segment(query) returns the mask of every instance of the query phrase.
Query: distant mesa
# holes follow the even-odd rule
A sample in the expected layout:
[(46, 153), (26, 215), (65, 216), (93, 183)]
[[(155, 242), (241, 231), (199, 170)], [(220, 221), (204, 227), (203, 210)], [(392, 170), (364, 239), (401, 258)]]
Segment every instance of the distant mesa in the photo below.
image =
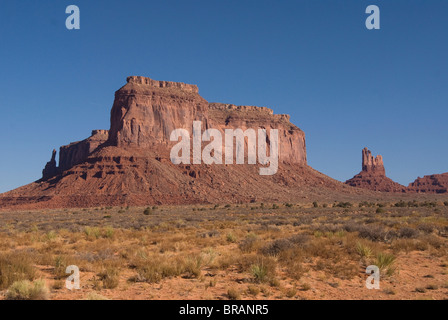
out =
[(381, 155), (374, 157), (371, 152), (371, 151), (366, 148), (362, 149), (362, 170), (361, 172), (345, 182), (347, 184), (351, 186), (356, 187), (367, 189), (375, 191), (390, 192), (406, 192), (406, 187), (402, 186), (386, 176), (383, 160)]
[(448, 192), (448, 171), (447, 173), (428, 175), (422, 178), (418, 177), (414, 182), (409, 184), (408, 189), (409, 192), (426, 193), (435, 193), (439, 194)]

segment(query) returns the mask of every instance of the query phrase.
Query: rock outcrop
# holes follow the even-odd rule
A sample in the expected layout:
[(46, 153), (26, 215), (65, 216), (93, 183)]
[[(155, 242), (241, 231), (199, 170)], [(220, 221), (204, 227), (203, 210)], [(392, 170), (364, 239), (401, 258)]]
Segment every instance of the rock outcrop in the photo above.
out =
[(362, 149), (362, 170), (361, 172), (345, 182), (347, 184), (351, 186), (356, 187), (367, 189), (375, 191), (390, 192), (405, 192), (407, 188), (395, 182), (386, 176), (383, 160), (381, 155), (374, 157), (371, 152), (371, 151), (366, 148)]
[(56, 162), (56, 157), (57, 151), (55, 150), (53, 150), (51, 159), (45, 166), (45, 167), (42, 172), (43, 179), (48, 179), (57, 175), (59, 171)]
[(434, 193), (439, 194), (448, 192), (448, 171), (447, 173), (428, 175), (422, 178), (418, 177), (414, 182), (409, 184), (408, 188), (408, 192), (425, 193)]
[[(115, 205), (179, 204), (197, 203), (297, 201), (307, 199), (343, 199), (347, 196), (366, 192), (345, 185), (318, 172), (307, 165), (305, 133), (290, 122), (288, 115), (275, 115), (272, 110), (264, 107), (244, 106), (208, 102), (198, 94), (198, 86), (182, 83), (153, 80), (149, 78), (132, 76), (127, 78), (127, 83), (115, 93), (115, 99), (112, 107), (109, 130), (95, 130), (89, 138), (60, 147), (58, 168), (55, 162), (55, 152), (45, 169), (41, 180), (0, 195), (0, 207), (79, 207)], [(223, 132), (227, 129), (267, 129), (277, 129), (279, 134), (279, 171), (271, 176), (260, 176), (259, 171), (261, 164), (210, 165), (202, 164), (173, 164), (170, 159), (170, 150), (177, 142), (170, 141), (170, 134), (175, 129), (186, 129), (191, 135), (193, 121), (201, 121), (203, 130), (212, 128)], [(365, 163), (370, 172), (380, 171), (380, 160)], [(270, 144), (269, 134), (265, 143)]]

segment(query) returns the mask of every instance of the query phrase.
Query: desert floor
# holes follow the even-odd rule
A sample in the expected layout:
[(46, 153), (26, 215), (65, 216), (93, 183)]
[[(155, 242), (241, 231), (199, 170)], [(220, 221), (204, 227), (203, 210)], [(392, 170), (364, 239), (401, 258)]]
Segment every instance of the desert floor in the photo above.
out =
[[(421, 201), (293, 204), (287, 203), (267, 204), (164, 206), (143, 208), (129, 207), (0, 212), (0, 299), (271, 299), (448, 299), (448, 201)], [(69, 291), (65, 286), (66, 269), (70, 265), (79, 266), (81, 289)], [(367, 274), (365, 270), (368, 265), (378, 265), (381, 274), (380, 289), (366, 289)]]

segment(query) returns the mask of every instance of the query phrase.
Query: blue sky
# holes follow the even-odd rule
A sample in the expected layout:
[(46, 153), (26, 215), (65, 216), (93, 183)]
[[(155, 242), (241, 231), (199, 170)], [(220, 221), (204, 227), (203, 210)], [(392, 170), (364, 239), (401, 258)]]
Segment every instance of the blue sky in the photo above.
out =
[[(0, 129), (0, 193), (39, 179), (42, 168), (50, 158), (52, 149), (88, 137), (92, 129), (108, 129), (110, 112), (115, 90), (123, 86), (128, 75), (143, 75), (159, 80), (180, 81), (198, 85), (202, 96), (209, 101), (271, 107), (277, 113), (291, 114), (291, 121), (306, 132), (309, 165), (336, 179), (345, 181), (361, 170), (361, 149), (366, 146), (376, 154), (383, 154), (388, 177), (406, 185), (418, 176), (448, 171), (448, 133), (446, 129), (448, 92), (448, 0), (348, 0), (266, 1), (262, 0), (122, 1), (71, 1), (57, 0), (23, 1), (1, 0), (0, 7), (0, 106), (2, 118)], [(365, 27), (365, 8), (373, 3), (381, 9), (381, 29), (368, 31)], [(81, 12), (81, 29), (69, 31), (65, 27), (65, 8), (72, 4), (78, 5)]]

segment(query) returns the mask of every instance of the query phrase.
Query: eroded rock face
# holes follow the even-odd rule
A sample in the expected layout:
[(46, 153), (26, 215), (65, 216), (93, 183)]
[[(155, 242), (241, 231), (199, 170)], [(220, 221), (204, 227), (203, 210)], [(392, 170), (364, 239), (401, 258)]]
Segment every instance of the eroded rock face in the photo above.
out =
[(371, 151), (366, 148), (362, 149), (362, 171), (351, 179), (347, 180), (345, 183), (351, 186), (356, 187), (367, 189), (375, 191), (390, 192), (405, 192), (407, 188), (395, 182), (386, 176), (384, 166), (383, 159), (381, 155), (374, 157), (371, 152)]
[(62, 172), (69, 169), (75, 165), (79, 164), (85, 161), (89, 155), (108, 140), (108, 130), (93, 130), (91, 136), (84, 140), (72, 143), (68, 145), (60, 147), (59, 162), (59, 170)]
[(414, 182), (409, 184), (408, 189), (409, 192), (424, 193), (448, 193), (448, 171), (447, 173), (424, 176), (423, 178), (418, 177)]
[[(44, 171), (44, 179), (0, 195), (0, 206), (31, 208), (66, 207), (83, 207), (105, 205), (125, 205), (250, 202), (263, 202), (294, 201), (306, 199), (319, 199), (336, 196), (340, 199), (361, 192), (318, 172), (307, 165), (305, 138), (304, 132), (290, 122), (288, 115), (275, 115), (270, 108), (249, 106), (236, 106), (231, 104), (209, 103), (199, 95), (197, 86), (181, 83), (153, 80), (148, 78), (131, 76), (127, 80), (127, 84), (117, 91), (111, 113), (110, 130), (95, 130), (89, 138), (60, 147), (59, 168), (55, 162), (55, 153)], [(273, 175), (265, 176), (259, 175), (260, 164), (244, 164), (208, 165), (204, 164), (176, 165), (170, 161), (170, 149), (178, 141), (170, 141), (171, 132), (176, 129), (186, 129), (191, 135), (193, 121), (201, 121), (203, 130), (214, 128), (224, 133), (226, 129), (266, 129), (269, 135), (269, 129), (277, 129), (279, 133), (279, 158), (278, 171)], [(266, 143), (271, 143), (268, 135)]]
[(371, 151), (366, 148), (365, 147), (362, 151), (362, 171), (365, 172), (370, 172), (375, 173), (379, 175), (385, 175), (385, 170), (382, 157), (381, 155), (377, 155), (375, 158), (372, 154)]

